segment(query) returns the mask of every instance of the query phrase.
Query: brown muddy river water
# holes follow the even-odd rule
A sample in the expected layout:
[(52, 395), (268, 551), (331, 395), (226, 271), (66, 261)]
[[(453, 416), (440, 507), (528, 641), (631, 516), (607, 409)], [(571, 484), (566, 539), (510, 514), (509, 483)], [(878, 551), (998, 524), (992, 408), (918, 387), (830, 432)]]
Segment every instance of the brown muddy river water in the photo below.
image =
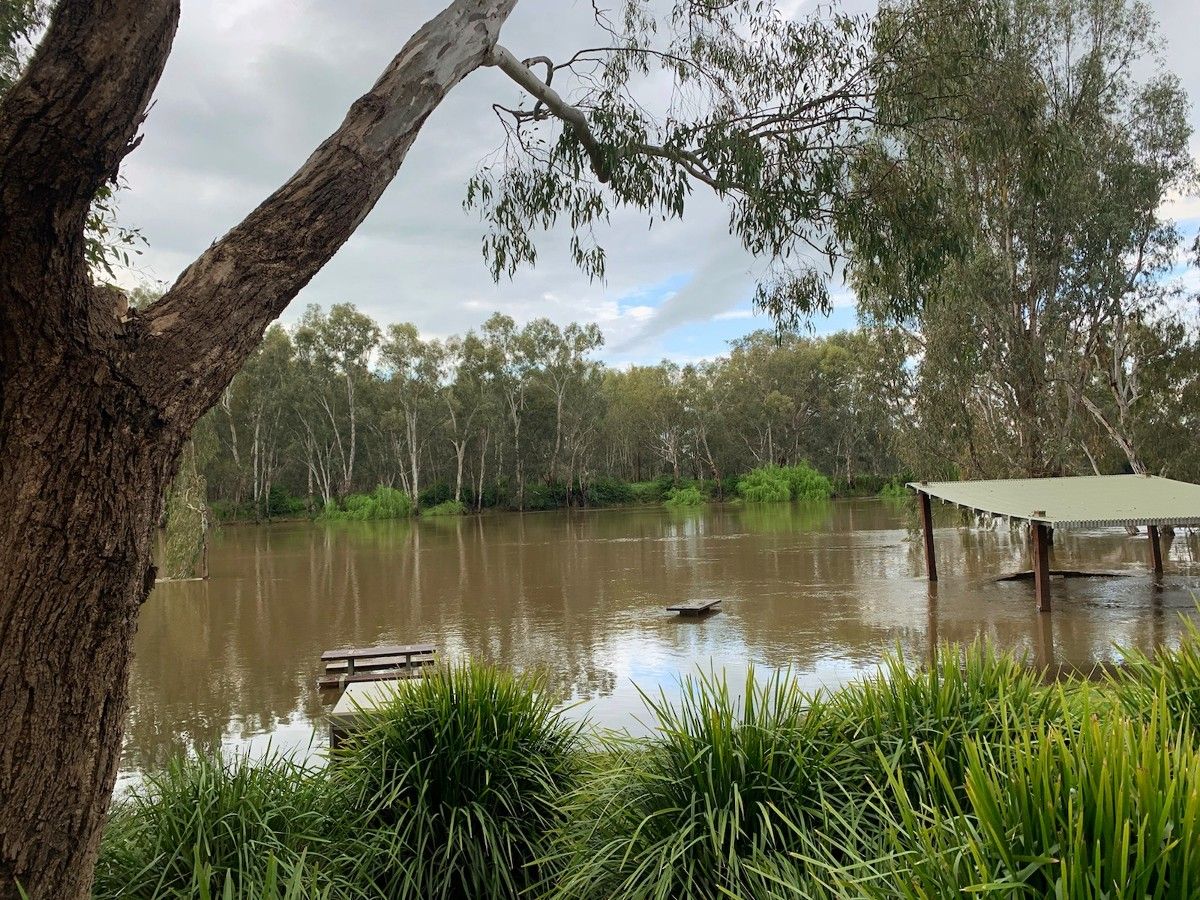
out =
[[(909, 504), (875, 500), (850, 500), (804, 506), (716, 506), (685, 512), (651, 509), (534, 513), (419, 521), (224, 527), (214, 536), (208, 581), (159, 585), (141, 611), (124, 762), (126, 776), (157, 763), (172, 751), (205, 748), (314, 752), (324, 739), (324, 704), (313, 683), (325, 648), (378, 643), (433, 642), (446, 660), (476, 659), (547, 670), (577, 707), (600, 725), (645, 730), (639, 689), (676, 693), (680, 676), (714, 666), (740, 684), (750, 664), (761, 670), (789, 667), (807, 688), (834, 687), (876, 666), (884, 652), (898, 645), (916, 662), (937, 640), (969, 641), (982, 634), (1042, 665), (1087, 667), (1118, 657), (1113, 645), (1147, 648), (1176, 639), (1200, 589), (1200, 539), (1181, 531), (1168, 546), (1166, 582), (1156, 588), (1147, 574), (1147, 538), (1118, 531), (1059, 532), (1051, 566), (1129, 572), (1131, 577), (1054, 580), (1054, 613), (1037, 615), (1029, 582), (995, 582), (994, 576), (1028, 566), (1025, 533), (1005, 526), (967, 527), (956, 510), (939, 508), (936, 540), (940, 581), (933, 591), (924, 579), (920, 537)], [(702, 619), (680, 619), (662, 608), (672, 602), (721, 597), (721, 613)]]

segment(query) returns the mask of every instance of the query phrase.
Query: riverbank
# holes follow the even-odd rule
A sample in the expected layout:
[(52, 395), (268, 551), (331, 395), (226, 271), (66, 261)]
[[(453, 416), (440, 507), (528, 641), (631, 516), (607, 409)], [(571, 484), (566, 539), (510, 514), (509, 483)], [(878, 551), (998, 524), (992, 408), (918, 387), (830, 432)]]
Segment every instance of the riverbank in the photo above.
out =
[(547, 683), (483, 666), (447, 669), (405, 690), (320, 767), (207, 759), (173, 763), (113, 810), (98, 869), (95, 897), (228, 896), (288, 898), (427, 897), (651, 898), (656, 897), (943, 897), (984, 890), (1007, 897), (1187, 897), (1200, 893), (1200, 859), (1192, 851), (1200, 822), (1200, 635), (1190, 625), (1179, 649), (1152, 658), (1133, 653), (1122, 676), (1048, 686), (1015, 658), (982, 645), (941, 648), (934, 663), (916, 670), (892, 655), (878, 673), (829, 694), (808, 694), (784, 673), (734, 689), (718, 676), (688, 680), (678, 701), (646, 697), (647, 714), (657, 727), (644, 739), (592, 734), (556, 709)]
[(527, 485), (523, 504), (503, 486), (494, 487), (479, 498), (469, 490), (457, 501), (449, 484), (438, 483), (421, 492), (417, 503), (401, 491), (383, 484), (367, 494), (356, 493), (328, 502), (318, 497), (297, 497), (274, 488), (264, 508), (215, 499), (211, 504), (215, 520), (223, 524), (349, 519), (358, 520), (405, 518), (414, 515), (449, 516), (486, 513), (541, 511), (570, 508), (607, 509), (666, 506), (678, 508), (716, 502), (740, 501), (762, 502), (879, 496), (905, 498), (904, 475), (863, 475), (852, 480), (827, 478), (804, 464), (793, 466), (767, 466), (722, 479), (678, 479), (663, 475), (651, 481), (631, 482), (602, 477), (572, 486), (557, 482)]

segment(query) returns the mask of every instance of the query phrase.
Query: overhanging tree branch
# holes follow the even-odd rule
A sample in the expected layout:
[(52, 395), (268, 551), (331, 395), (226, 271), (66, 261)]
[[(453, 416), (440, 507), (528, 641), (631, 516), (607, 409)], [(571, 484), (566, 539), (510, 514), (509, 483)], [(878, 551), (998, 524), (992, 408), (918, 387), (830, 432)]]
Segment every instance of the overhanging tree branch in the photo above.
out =
[(488, 61), (500, 29), (517, 0), (457, 0), (413, 35), (369, 92), (354, 103), (342, 124), (283, 186), (186, 269), (166, 295), (135, 323), (140, 365), (130, 376), (140, 379), (143, 392), (171, 406), (171, 418), (191, 427), (259, 342), (267, 326), (348, 239), (394, 177), (426, 118), (455, 84)]

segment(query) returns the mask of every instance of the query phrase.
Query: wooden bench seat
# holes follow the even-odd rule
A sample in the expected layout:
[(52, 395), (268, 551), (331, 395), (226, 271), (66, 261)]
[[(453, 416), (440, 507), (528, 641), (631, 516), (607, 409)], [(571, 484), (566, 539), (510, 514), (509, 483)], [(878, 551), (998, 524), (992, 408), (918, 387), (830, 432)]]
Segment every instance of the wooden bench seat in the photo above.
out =
[(436, 649), (433, 644), (415, 644), (411, 645), (384, 645), (362, 648), (344, 648), (325, 651), (321, 656), (321, 661), (331, 661), (351, 659), (357, 660), (393, 656), (409, 656), (421, 654), (434, 654)]
[(365, 671), (395, 668), (402, 666), (410, 667), (431, 663), (436, 648), (431, 644), (414, 644), (410, 645), (383, 645), (361, 648), (343, 648), (325, 651), (321, 656), (328, 674), (337, 674), (342, 672), (352, 675), (361, 670)]
[[(364, 672), (385, 669), (416, 667), (433, 664), (436, 656), (431, 652), (421, 654), (387, 656), (355, 659), (354, 672)], [(348, 671), (350, 660), (344, 658), (327, 662), (325, 666), (326, 673), (336, 673)]]

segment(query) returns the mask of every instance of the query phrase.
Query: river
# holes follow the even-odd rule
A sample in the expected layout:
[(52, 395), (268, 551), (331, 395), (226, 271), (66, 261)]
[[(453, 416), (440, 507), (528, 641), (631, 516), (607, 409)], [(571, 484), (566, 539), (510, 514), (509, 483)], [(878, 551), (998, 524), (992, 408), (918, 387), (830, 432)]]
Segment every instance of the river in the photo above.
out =
[[(994, 576), (1026, 566), (1026, 540), (1015, 528), (967, 526), (955, 509), (939, 508), (936, 541), (940, 581), (933, 589), (924, 579), (921, 543), (910, 504), (877, 500), (843, 500), (813, 505), (718, 505), (682, 512), (659, 509), (565, 511), (401, 522), (227, 526), (213, 535), (209, 580), (159, 584), (143, 608), (136, 643), (123, 771), (127, 777), (177, 751), (216, 748), (313, 752), (323, 738), (324, 701), (313, 686), (322, 650), (340, 646), (431, 641), (448, 660), (475, 659), (546, 670), (565, 698), (582, 701), (572, 712), (604, 725), (637, 731), (645, 727), (639, 690), (675, 692), (681, 674), (714, 667), (740, 683), (748, 669), (790, 668), (807, 688), (833, 687), (876, 667), (883, 653), (897, 646), (916, 661), (938, 640), (969, 641), (981, 634), (1043, 666), (1087, 666), (1116, 657), (1114, 645), (1148, 648), (1175, 639), (1200, 587), (1200, 539), (1181, 533), (1168, 547), (1166, 584), (1157, 588), (1148, 576), (1146, 538), (1117, 531), (1061, 532), (1053, 548), (1053, 567), (1125, 571), (1130, 577), (1056, 580), (1053, 615), (1036, 614), (1029, 582), (997, 582)], [(700, 620), (681, 619), (662, 609), (672, 602), (716, 597), (723, 600), (720, 613)]]

